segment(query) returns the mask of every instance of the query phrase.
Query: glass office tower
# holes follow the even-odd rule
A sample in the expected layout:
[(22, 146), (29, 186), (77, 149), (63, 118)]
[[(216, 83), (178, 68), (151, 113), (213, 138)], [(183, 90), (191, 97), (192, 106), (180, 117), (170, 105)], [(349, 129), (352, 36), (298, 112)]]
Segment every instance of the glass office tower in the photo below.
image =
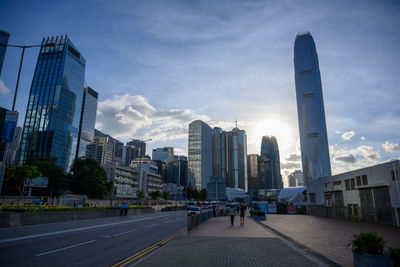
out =
[(83, 95), (83, 103), (82, 108), (80, 125), (79, 132), (78, 144), (77, 148), (76, 157), (83, 157), (87, 156), (86, 151), (87, 146), (93, 142), (95, 127), (97, 109), (98, 99), (98, 93), (90, 87), (85, 87)]
[(226, 185), (227, 187), (244, 189), (247, 194), (248, 190), (248, 186), (247, 165), (247, 139), (246, 132), (236, 127), (231, 131), (227, 133), (227, 149), (228, 153), (227, 162), (227, 174)]
[(80, 53), (67, 36), (61, 37), (43, 39), (42, 44), (55, 43), (55, 47), (41, 47), (32, 83), (27, 107), (21, 144), (20, 165), (31, 159), (37, 158), (50, 157), (57, 158), (57, 164), (67, 170), (70, 166), (75, 158), (77, 148), (83, 96), (85, 71), (85, 60)]
[(280, 161), (279, 150), (277, 140), (275, 136), (263, 136), (261, 146), (261, 154), (259, 160), (259, 182), (260, 188), (265, 189), (279, 189), (283, 188), (282, 177), (280, 171)]
[(295, 78), (297, 103), (301, 150), (302, 164), (305, 182), (325, 176), (331, 176), (331, 170), (324, 107), (321, 80), (317, 53), (314, 41), (310, 33), (306, 32), (297, 34), (294, 47), (294, 58)]
[[(4, 31), (0, 30), (0, 44), (8, 45), (8, 39), (9, 41), (10, 34)], [(2, 68), (6, 52), (7, 46), (0, 46), (0, 75), (1, 77)]]
[(188, 151), (188, 179), (189, 185), (198, 190), (205, 189), (207, 188), (207, 183), (212, 175), (212, 131), (211, 127), (207, 124), (200, 120), (196, 120), (189, 124)]
[(226, 132), (221, 130), (223, 129), (218, 127), (214, 127), (212, 131), (212, 176), (215, 177), (221, 177), (226, 178)]

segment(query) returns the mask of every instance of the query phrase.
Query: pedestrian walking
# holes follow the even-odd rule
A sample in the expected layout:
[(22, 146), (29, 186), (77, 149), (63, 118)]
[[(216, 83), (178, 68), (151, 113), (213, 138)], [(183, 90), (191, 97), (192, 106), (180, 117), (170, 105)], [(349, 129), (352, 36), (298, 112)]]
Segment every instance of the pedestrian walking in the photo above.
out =
[(241, 225), (244, 225), (244, 220), (247, 207), (245, 205), (241, 205), (240, 210), (240, 219)]
[(235, 207), (231, 207), (229, 211), (229, 213), (231, 221), (231, 226), (234, 226), (234, 220), (237, 213), (237, 211)]
[(124, 216), (127, 216), (128, 211), (129, 207), (129, 204), (126, 202), (124, 206)]
[(123, 201), (120, 206), (120, 215), (121, 217), (124, 213), (124, 209), (125, 205)]

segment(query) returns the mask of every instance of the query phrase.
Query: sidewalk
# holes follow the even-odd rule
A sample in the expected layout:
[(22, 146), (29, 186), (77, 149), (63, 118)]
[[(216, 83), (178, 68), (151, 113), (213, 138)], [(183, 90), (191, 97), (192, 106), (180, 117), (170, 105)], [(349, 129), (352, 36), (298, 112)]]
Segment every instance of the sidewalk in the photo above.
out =
[(384, 237), (388, 246), (400, 246), (400, 229), (392, 226), (379, 224), (351, 221), (347, 220), (307, 215), (285, 215), (267, 214), (267, 221), (263, 221), (262, 224), (305, 246), (310, 248), (338, 263), (344, 266), (353, 266), (352, 251), (346, 247), (353, 235), (362, 232), (376, 232)]
[(235, 225), (231, 227), (229, 216), (210, 219), (190, 233), (181, 235), (171, 242), (133, 265), (142, 266), (216, 266), (220, 267), (245, 266), (319, 266), (312, 257), (307, 257), (297, 249), (289, 245), (283, 240), (261, 225), (255, 222), (251, 218), (246, 217), (245, 226), (240, 226), (240, 221), (238, 216), (236, 216)]

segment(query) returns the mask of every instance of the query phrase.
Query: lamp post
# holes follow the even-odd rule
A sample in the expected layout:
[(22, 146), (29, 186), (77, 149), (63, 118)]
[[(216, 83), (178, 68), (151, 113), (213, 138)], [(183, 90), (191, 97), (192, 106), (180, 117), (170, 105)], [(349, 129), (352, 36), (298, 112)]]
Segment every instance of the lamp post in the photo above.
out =
[[(140, 202), (140, 196), (139, 192), (140, 194), (139, 188), (142, 176), (141, 163), (142, 165), (142, 157), (139, 157), (139, 177), (137, 193), (137, 205), (139, 208)], [(152, 141), (152, 139), (148, 139), (143, 141), (141, 141), (145, 143), (149, 141)]]
[[(22, 50), (18, 73), (15, 90), (13, 99), (12, 110), (10, 111), (15, 111), (15, 106), (18, 89), (19, 86), (20, 76), (22, 68), (25, 51), (25, 49), (29, 48), (40, 47), (54, 47), (57, 45), (54, 43), (49, 43), (38, 45), (23, 46), (21, 45), (14, 45), (4, 44), (0, 43), (0, 47), (12, 47), (21, 48)], [(3, 160), (0, 172), (0, 195), (1, 193), (4, 175), (5, 167), (5, 163), (7, 155), (8, 143), (9, 142), (6, 142), (5, 147), (3, 154)], [(18, 113), (16, 113), (17, 118), (18, 117)]]

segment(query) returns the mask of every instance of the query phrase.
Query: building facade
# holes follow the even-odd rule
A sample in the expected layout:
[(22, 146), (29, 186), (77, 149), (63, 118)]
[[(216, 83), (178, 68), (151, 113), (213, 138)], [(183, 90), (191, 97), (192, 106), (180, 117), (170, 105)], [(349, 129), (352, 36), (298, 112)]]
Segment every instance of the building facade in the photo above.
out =
[(212, 133), (212, 176), (215, 177), (222, 177), (226, 179), (227, 173), (227, 160), (226, 162), (227, 154), (227, 149), (226, 151), (227, 143), (226, 132), (221, 129), (222, 128), (214, 127)]
[(78, 143), (77, 148), (76, 157), (83, 157), (87, 156), (86, 151), (87, 146), (93, 142), (95, 127), (98, 99), (98, 93), (90, 87), (86, 86), (83, 93), (83, 100), (81, 116), (80, 123)]
[(208, 179), (212, 176), (212, 131), (211, 127), (207, 124), (200, 120), (196, 120), (189, 124), (188, 149), (188, 179), (189, 185), (198, 190), (205, 189), (207, 188), (207, 183)]
[(152, 150), (152, 159), (155, 160), (159, 160), (168, 164), (170, 162), (174, 161), (174, 148), (172, 147), (164, 147), (162, 148), (157, 148)]
[(231, 131), (227, 133), (227, 155), (228, 153), (227, 162), (227, 169), (226, 186), (232, 188), (242, 188), (247, 194), (248, 190), (247, 163), (247, 137), (245, 131), (236, 127)]
[(20, 143), (22, 135), (22, 127), (17, 126), (15, 129), (13, 141), (8, 144), (7, 158), (6, 160), (7, 164), (11, 165), (12, 166), (16, 166), (18, 163), (19, 157), (19, 153)]
[(297, 103), (300, 138), (302, 165), (305, 181), (306, 182), (324, 177), (331, 176), (331, 171), (327, 133), (322, 88), (318, 58), (314, 41), (310, 33), (306, 32), (297, 34), (294, 46), (294, 59), (295, 79)]
[(279, 150), (277, 140), (274, 136), (263, 136), (261, 144), (261, 154), (259, 158), (259, 184), (260, 188), (265, 189), (283, 189), (282, 177), (280, 171), (280, 161)]
[(57, 164), (67, 170), (75, 159), (77, 148), (83, 96), (85, 69), (85, 60), (78, 50), (68, 38), (68, 36), (43, 39), (42, 44), (55, 43), (55, 47), (41, 47), (30, 91), (24, 124), (21, 143), (20, 164), (23, 164), (30, 159), (48, 157), (57, 158)]
[(258, 196), (259, 184), (259, 169), (258, 165), (259, 159), (260, 156), (256, 154), (251, 154), (247, 156), (247, 163), (248, 183), (248, 192), (251, 197), (256, 197)]
[(290, 173), (288, 177), (289, 187), (299, 187), (304, 186), (303, 172), (302, 174), (301, 170), (295, 170), (294, 172)]
[(332, 176), (310, 181), (307, 186), (307, 191), (309, 199), (309, 210), (310, 214), (316, 215), (367, 221), (368, 222), (391, 224), (395, 225), (399, 228), (400, 214), (400, 160), (388, 162)]
[[(6, 52), (7, 46), (0, 46), (0, 78), (1, 76), (2, 68)], [(8, 39), (9, 41), (10, 34), (4, 31), (0, 30), (0, 43), (6, 45), (8, 44)]]

